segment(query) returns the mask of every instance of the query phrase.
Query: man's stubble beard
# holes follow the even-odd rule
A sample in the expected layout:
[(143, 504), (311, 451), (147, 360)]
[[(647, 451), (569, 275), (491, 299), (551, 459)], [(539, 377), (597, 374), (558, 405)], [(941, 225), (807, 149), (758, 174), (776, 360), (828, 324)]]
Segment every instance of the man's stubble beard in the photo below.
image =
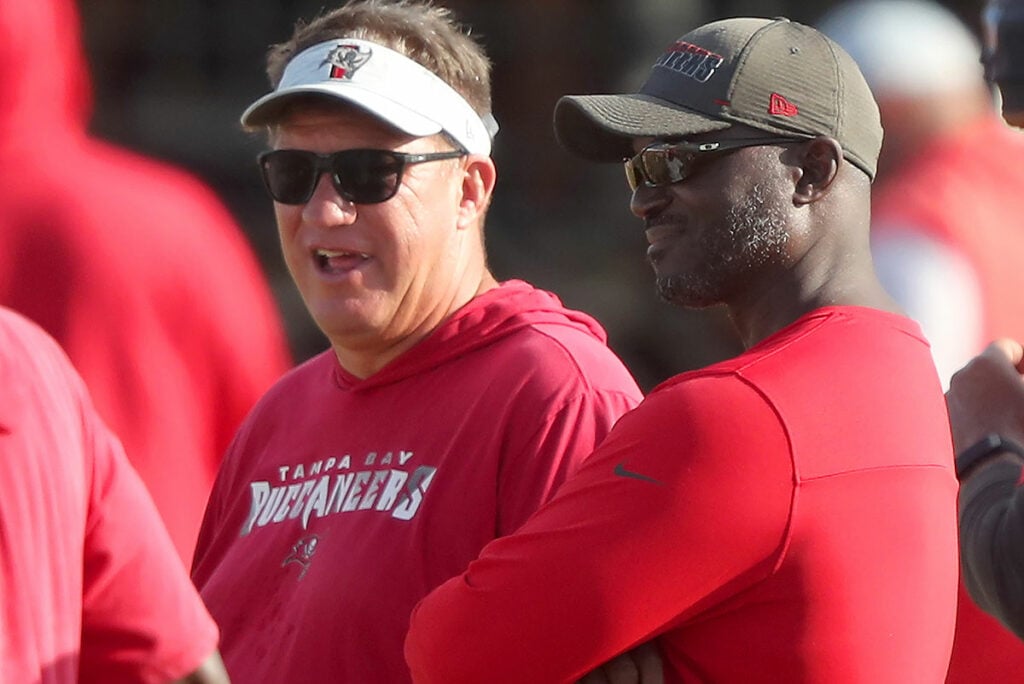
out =
[(723, 229), (717, 230), (712, 226), (702, 234), (696, 248), (701, 252), (701, 262), (688, 272), (658, 277), (656, 283), (658, 294), (664, 301), (690, 308), (701, 308), (729, 301), (731, 294), (742, 288), (757, 271), (768, 265), (781, 263), (784, 259), (789, 238), (786, 216), (781, 198), (769, 196), (763, 184), (755, 184), (743, 200), (731, 206), (726, 215)]

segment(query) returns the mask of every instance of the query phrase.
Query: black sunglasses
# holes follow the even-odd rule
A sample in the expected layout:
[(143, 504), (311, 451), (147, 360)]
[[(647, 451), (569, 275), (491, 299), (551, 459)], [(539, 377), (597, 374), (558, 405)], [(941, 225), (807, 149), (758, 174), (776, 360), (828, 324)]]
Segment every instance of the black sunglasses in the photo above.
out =
[(397, 193), (405, 168), (410, 165), (467, 156), (465, 151), (454, 151), (414, 154), (378, 149), (350, 149), (322, 155), (308, 150), (281, 149), (262, 153), (257, 157), (263, 181), (270, 196), (279, 203), (295, 205), (304, 204), (311, 198), (321, 175), (328, 172), (335, 189), (342, 198), (357, 204), (371, 204), (385, 202)]
[(728, 140), (717, 142), (656, 142), (645, 147), (635, 156), (624, 160), (625, 173), (630, 189), (634, 191), (641, 185), (648, 187), (661, 187), (682, 181), (691, 175), (699, 160), (707, 158), (713, 153), (760, 145), (797, 142), (797, 139), (790, 137), (768, 137), (762, 138)]

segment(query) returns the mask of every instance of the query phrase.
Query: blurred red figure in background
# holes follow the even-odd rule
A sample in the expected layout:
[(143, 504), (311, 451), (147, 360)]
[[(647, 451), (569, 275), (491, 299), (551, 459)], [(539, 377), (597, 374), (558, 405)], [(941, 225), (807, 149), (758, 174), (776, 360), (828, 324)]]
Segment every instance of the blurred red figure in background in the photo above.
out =
[[(858, 61), (879, 103), (885, 135), (872, 202), (872, 255), (881, 281), (912, 318), (918, 320), (930, 342), (940, 377), (944, 383), (991, 340), (998, 337), (1024, 338), (1024, 310), (1019, 301), (1024, 282), (1019, 256), (1024, 247), (1024, 166), (1024, 135), (1003, 122), (981, 64), (982, 48), (966, 25), (948, 10), (929, 0), (877, 0), (836, 5), (819, 25)], [(1024, 665), (1024, 643), (973, 601), (961, 582), (955, 638), (947, 680), (948, 684), (966, 684), (1016, 680)]]
[(291, 364), (280, 319), (257, 259), (227, 210), (211, 190), (181, 171), (89, 137), (90, 85), (79, 33), (78, 16), (73, 0), (34, 0), (30, 2), (0, 1), (0, 83), (5, 94), (0, 108), (0, 302), (34, 319), (62, 344), (88, 386), (101, 415), (122, 440), (132, 462), (146, 484), (183, 560), (189, 564), (204, 507), (220, 458), (237, 427), (256, 399)]
[(228, 678), (217, 650), (218, 629), (176, 558), (175, 550), (137, 473), (130, 467), (120, 444), (98, 416), (82, 382), (52, 338), (24, 318), (0, 306), (0, 559), (0, 680), (13, 684), (95, 684), (120, 681), (141, 684), (227, 684)]

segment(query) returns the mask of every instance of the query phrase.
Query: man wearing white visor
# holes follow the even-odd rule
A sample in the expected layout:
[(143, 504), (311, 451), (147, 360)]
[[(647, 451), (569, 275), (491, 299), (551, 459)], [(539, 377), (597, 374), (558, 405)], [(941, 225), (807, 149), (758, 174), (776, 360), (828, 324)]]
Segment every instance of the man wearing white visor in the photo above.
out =
[(459, 28), (448, 11), (422, 2), (354, 2), (297, 27), (292, 38), (269, 52), (268, 72), (275, 89), (244, 111), (243, 125), (267, 132), (270, 149), (258, 157), (263, 179), (274, 205), (284, 259), (310, 313), (330, 342), (330, 349), (289, 373), (263, 398), (239, 430), (215, 484), (199, 540), (192, 576), (222, 632), (221, 650), (232, 680), (244, 682), (409, 682), (402, 646), (412, 608), (428, 592), (465, 568), (487, 542), (514, 531), (601, 441), (618, 417), (638, 403), (641, 391), (607, 345), (605, 333), (590, 316), (564, 308), (555, 296), (519, 281), (498, 282), (487, 267), (482, 228), (497, 176), (490, 152), (496, 125), (490, 114), (489, 63), (480, 46)]

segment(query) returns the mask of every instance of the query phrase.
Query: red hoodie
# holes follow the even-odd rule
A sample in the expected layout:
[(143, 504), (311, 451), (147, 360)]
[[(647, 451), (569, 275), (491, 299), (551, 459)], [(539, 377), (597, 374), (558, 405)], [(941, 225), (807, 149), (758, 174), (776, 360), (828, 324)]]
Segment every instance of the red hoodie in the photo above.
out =
[(281, 323), (259, 265), (232, 217), (210, 190), (183, 172), (87, 137), (89, 87), (72, 0), (0, 2), (0, 86), (5, 94), (0, 103), (0, 302), (32, 318), (62, 344), (87, 384), (101, 415), (121, 438), (132, 461), (148, 487), (184, 561), (190, 560), (205, 502), (223, 452), (241, 420), (264, 390), (290, 365)]
[(514, 280), (475, 298), (424, 340), (364, 381), (343, 372), (333, 352), (325, 352), (287, 375), (264, 398), (249, 417), (228, 454), (213, 493), (197, 549), (193, 578), (222, 632), (221, 650), (232, 679), (243, 682), (408, 682), (402, 647), (413, 605), (435, 587), (463, 570), (487, 542), (516, 530), (598, 444), (621, 414), (637, 404), (641, 391), (606, 345), (604, 333), (589, 316), (563, 308), (555, 296)]

